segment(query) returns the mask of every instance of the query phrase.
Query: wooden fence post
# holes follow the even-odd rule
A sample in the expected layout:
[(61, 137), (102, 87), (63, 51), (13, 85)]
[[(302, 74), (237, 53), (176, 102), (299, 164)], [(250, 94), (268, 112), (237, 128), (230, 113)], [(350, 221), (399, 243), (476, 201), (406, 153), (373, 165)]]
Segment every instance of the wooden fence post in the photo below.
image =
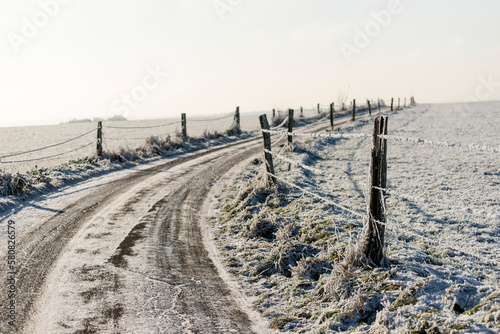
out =
[(401, 109), (400, 108), (400, 98), (398, 98), (398, 106), (397, 110)]
[(303, 111), (303, 107), (301, 105), (300, 110), (300, 117), (304, 117)]
[(182, 134), (183, 140), (186, 141), (187, 139), (187, 126), (186, 115), (185, 113), (181, 113), (181, 118)]
[(97, 134), (97, 139), (96, 152), (98, 157), (101, 158), (103, 154), (102, 149), (102, 121), (98, 121)]
[(263, 136), (264, 147), (264, 151), (266, 170), (266, 187), (273, 187), (276, 183), (276, 179), (274, 176), (274, 168), (273, 163), (272, 154), (267, 152), (271, 152), (271, 134), (266, 130), (269, 130), (269, 126), (267, 118), (265, 114), (262, 114), (259, 118)]
[(273, 109), (272, 113), (272, 117), (274, 120), (276, 116), (276, 112), (275, 109)]
[(356, 100), (354, 99), (352, 103), (353, 104), (352, 107), (352, 121), (355, 121), (356, 109)]
[(289, 113), (288, 128), (288, 141), (289, 145), (292, 145), (293, 141), (293, 137), (291, 134), (293, 131), (294, 114), (294, 110), (293, 109), (289, 109)]
[(238, 133), (241, 129), (240, 122), (240, 110), (238, 105), (236, 108), (236, 109), (234, 117), (235, 128)]
[(317, 111), (319, 115), (320, 113), (320, 103), (318, 103), (317, 106)]
[(404, 97), (404, 108), (408, 107), (406, 105), (406, 97)]
[(370, 184), (368, 210), (368, 222), (361, 238), (360, 251), (377, 266), (382, 265), (384, 254), (384, 241), (386, 217), (385, 208), (385, 201), (387, 177), (387, 140), (379, 137), (382, 135), (387, 135), (387, 116), (378, 116), (375, 120), (373, 136), (373, 141), (372, 154), (370, 168)]
[(330, 117), (331, 131), (334, 131), (334, 105), (332, 102), (330, 105)]
[(391, 98), (391, 111), (393, 111), (394, 98)]
[(380, 98), (378, 98), (378, 111), (380, 114), (380, 108), (381, 110), (380, 103)]
[(371, 115), (371, 104), (370, 100), (367, 100), (368, 107), (369, 113), (370, 117)]

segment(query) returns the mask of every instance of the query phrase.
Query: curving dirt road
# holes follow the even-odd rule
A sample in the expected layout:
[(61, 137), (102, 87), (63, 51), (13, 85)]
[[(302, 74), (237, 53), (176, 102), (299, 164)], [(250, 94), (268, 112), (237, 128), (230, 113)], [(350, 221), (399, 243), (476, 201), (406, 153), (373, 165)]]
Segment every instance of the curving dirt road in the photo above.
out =
[[(199, 224), (200, 215), (210, 187), (224, 174), (240, 162), (258, 153), (260, 140), (256, 139), (171, 162), (127, 177), (98, 188), (18, 238), (18, 257), (21, 264), (17, 276), (17, 331), (8, 324), (3, 311), (0, 332), (57, 333), (128, 332), (159, 333), (253, 333), (257, 327), (237, 303), (231, 291), (220, 277), (204, 246)], [(6, 290), (1, 290), (2, 310), (6, 307)]]
[[(255, 138), (172, 161), (113, 181), (86, 189), (76, 202), (58, 209), (58, 213), (26, 229), (16, 240), (18, 264), (16, 279), (16, 327), (9, 326), (6, 311), (0, 314), (0, 333), (6, 333), (220, 333), (267, 333), (265, 321), (247, 307), (236, 292), (223, 280), (206, 248), (201, 228), (208, 193), (215, 183), (230, 170), (261, 152), (261, 138)], [(8, 305), (7, 290), (2, 288), (0, 295), (0, 309), (5, 310)], [(4, 283), (7, 279), (7, 272), (1, 271), (0, 278)]]

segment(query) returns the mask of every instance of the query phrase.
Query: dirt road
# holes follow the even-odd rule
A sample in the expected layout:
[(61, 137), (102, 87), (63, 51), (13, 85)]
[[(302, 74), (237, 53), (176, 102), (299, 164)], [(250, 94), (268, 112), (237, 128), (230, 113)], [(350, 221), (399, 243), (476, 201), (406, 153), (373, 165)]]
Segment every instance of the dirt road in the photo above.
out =
[[(261, 152), (261, 139), (257, 138), (176, 160), (102, 184), (95, 185), (82, 191), (83, 195), (75, 202), (60, 208), (54, 203), (58, 213), (34, 225), (18, 236), (17, 245), (18, 271), (16, 277), (16, 328), (8, 325), (7, 312), (1, 312), (0, 333), (92, 333), (99, 332), (122, 333), (263, 333), (267, 331), (265, 321), (247, 307), (238, 295), (221, 277), (206, 249), (200, 227), (204, 222), (204, 204), (213, 185), (232, 168)], [(5, 310), (9, 302), (6, 289), (0, 291), (1, 310)], [(8, 273), (1, 271), (0, 277), (4, 283)]]

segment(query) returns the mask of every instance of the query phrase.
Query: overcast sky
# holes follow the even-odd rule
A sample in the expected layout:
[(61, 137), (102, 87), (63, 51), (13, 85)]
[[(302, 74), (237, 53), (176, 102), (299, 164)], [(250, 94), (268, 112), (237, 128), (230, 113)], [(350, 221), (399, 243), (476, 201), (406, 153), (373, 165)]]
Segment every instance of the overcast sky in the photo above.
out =
[(349, 90), (349, 99), (404, 97), (414, 95), (418, 102), (453, 102), (500, 99), (500, 2), (496, 0), (402, 0), (398, 1), (358, 0), (177, 0), (0, 0), (0, 95), (1, 125), (50, 123), (77, 118), (108, 117), (119, 114), (131, 119), (178, 117), (182, 111), (192, 115), (232, 112), (238, 104), (243, 112), (302, 106), (309, 108), (318, 103), (338, 102), (339, 92)]

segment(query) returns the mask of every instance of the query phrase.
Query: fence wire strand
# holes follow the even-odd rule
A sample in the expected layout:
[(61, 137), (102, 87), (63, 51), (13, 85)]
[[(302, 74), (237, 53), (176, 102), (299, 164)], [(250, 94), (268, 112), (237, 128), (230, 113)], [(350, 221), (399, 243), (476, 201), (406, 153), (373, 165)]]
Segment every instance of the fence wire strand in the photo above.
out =
[(230, 114), (222, 117), (217, 118), (203, 119), (187, 119), (188, 122), (208, 122), (220, 120), (229, 118), (234, 117), (234, 114)]
[(20, 163), (37, 161), (44, 160), (60, 156), (64, 155), (80, 150), (96, 143), (93, 142), (91, 142), (89, 143), (72, 150), (65, 152), (48, 156), (43, 157), (39, 158), (30, 159), (15, 161), (1, 161), (1, 163)]
[(288, 185), (298, 189), (302, 192), (318, 199), (326, 203), (334, 206), (348, 213), (357, 218), (359, 218), (364, 219), (364, 215), (348, 208), (331, 200), (320, 195), (303, 188), (298, 185), (288, 181), (271, 173), (267, 173), (272, 176), (278, 180)]
[(175, 122), (158, 125), (152, 126), (137, 126), (125, 127), (107, 126), (103, 126), (103, 128), (118, 129), (124, 129), (122, 130), (131, 129), (143, 129), (158, 128), (181, 123), (181, 121), (177, 121)]
[(409, 138), (397, 136), (387, 135), (380, 135), (379, 137), (383, 139), (388, 139), (400, 142), (407, 142), (412, 143), (425, 144), (430, 146), (441, 147), (455, 148), (456, 147), (464, 147), (470, 150), (475, 150), (486, 151), (495, 153), (499, 153), (500, 149), (488, 146), (479, 145), (475, 144), (466, 144), (447, 142), (443, 142), (425, 139), (415, 138)]
[(70, 139), (64, 141), (59, 143), (54, 144), (39, 148), (31, 150), (20, 152), (18, 152), (2, 156), (0, 156), (0, 161), (1, 163), (1, 159), (16, 156), (22, 155), (30, 153), (44, 150), (62, 145), (80, 138), (85, 136), (97, 130), (97, 128), (95, 128), (85, 133)]

